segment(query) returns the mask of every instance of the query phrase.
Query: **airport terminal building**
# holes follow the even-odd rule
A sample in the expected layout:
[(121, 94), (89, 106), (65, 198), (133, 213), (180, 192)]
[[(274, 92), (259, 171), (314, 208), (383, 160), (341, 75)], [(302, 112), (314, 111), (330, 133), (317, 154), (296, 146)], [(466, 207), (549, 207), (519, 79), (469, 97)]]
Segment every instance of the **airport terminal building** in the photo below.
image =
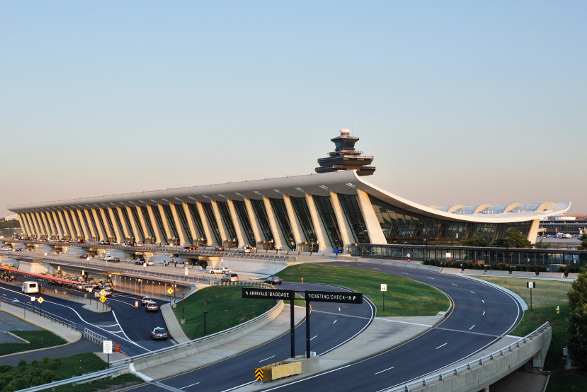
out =
[(482, 205), (459, 205), (440, 207), (429, 207), (404, 199), (367, 182), (364, 177), (374, 174), (373, 157), (365, 156), (354, 148), (358, 138), (350, 135), (349, 130), (341, 130), (341, 135), (332, 139), (336, 148), (328, 157), (319, 159), (316, 172), (308, 175), (200, 186), (40, 203), (8, 207), (18, 215), (24, 235), (35, 238), (142, 243), (172, 244), (183, 246), (221, 246), (233, 248), (249, 245), (258, 249), (275, 249), (295, 251), (329, 251), (346, 248), (354, 244), (403, 244), (458, 245), (463, 240), (477, 236), (489, 241), (502, 237), (508, 228), (516, 227), (534, 243), (541, 219), (566, 213), (571, 203), (544, 202), (532, 204)]

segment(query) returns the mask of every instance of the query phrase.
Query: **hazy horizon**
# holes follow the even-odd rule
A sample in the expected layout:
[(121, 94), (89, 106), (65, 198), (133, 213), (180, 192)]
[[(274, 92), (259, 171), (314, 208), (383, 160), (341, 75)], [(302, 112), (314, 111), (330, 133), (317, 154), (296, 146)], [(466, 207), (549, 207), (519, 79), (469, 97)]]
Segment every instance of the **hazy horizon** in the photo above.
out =
[(0, 217), (11, 214), (6, 206), (172, 188), (309, 174), (334, 146), (330, 140), (346, 127), (360, 138), (356, 148), (375, 158), (376, 173), (365, 180), (395, 195), (429, 206), (556, 202), (572, 202), (570, 214), (587, 214), (587, 183), (580, 163), (587, 143), (587, 86), (584, 18), (586, 2), (398, 2), (304, 1), (293, 3), (255, 1), (214, 3), (130, 1), (122, 3), (34, 2), (9, 2), (0, 5), (1, 49), (0, 127), (2, 136), (0, 196)]

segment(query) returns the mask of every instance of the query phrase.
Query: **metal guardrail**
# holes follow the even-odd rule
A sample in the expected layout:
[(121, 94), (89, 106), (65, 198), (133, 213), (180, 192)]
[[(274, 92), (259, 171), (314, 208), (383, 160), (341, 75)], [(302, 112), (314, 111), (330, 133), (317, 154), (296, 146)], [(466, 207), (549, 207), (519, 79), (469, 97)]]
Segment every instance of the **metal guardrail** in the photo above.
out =
[(425, 377), (387, 389), (381, 390), (385, 392), (406, 392), (418, 389), (423, 387), (432, 385), (437, 382), (445, 380), (451, 377), (457, 376), (462, 373), (480, 366), (484, 366), (488, 362), (503, 356), (507, 353), (519, 348), (541, 334), (551, 326), (546, 322), (536, 330), (515, 342), (503, 348), (482, 357), (459, 366), (448, 369), (448, 370), (436, 372)]
[(72, 384), (74, 385), (86, 383), (102, 379), (111, 377), (116, 376), (127, 370), (127, 366), (120, 366), (111, 368), (96, 372), (74, 377), (67, 379), (53, 382), (46, 384), (24, 389), (19, 390), (19, 392), (27, 392), (40, 391), (54, 388), (60, 386)]
[(13, 301), (9, 301), (0, 297), (0, 302), (3, 302), (9, 305), (17, 307), (23, 309), (24, 312), (28, 311), (32, 313), (48, 319), (52, 321), (73, 329), (79, 332), (81, 332), (74, 323), (59, 316), (54, 314), (47, 311), (43, 311), (40, 306), (38, 307), (29, 302)]
[(94, 343), (101, 345), (103, 341), (108, 340), (110, 340), (108, 338), (89, 329), (85, 328), (83, 332), (83, 337)]

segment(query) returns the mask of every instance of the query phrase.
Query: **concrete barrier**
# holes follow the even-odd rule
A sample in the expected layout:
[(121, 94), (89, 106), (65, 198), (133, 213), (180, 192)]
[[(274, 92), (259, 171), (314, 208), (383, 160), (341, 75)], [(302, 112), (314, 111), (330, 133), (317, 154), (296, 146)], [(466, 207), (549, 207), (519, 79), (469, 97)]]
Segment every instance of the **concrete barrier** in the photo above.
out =
[(525, 366), (525, 371), (541, 371), (543, 366), (544, 362), (552, 336), (552, 330), (549, 324), (545, 324), (532, 333), (502, 349), (475, 360), (447, 370), (435, 373), (420, 379), (385, 390), (387, 392), (402, 392), (406, 391), (429, 392), (459, 392), (480, 391), (503, 378), (514, 371)]
[(283, 309), (284, 305), (284, 301), (279, 301), (277, 305), (264, 314), (248, 322), (227, 330), (202, 338), (183, 343), (176, 346), (121, 360), (112, 362), (113, 366), (125, 363), (132, 363), (137, 372), (148, 368), (177, 360), (196, 354), (232, 341), (248, 334), (262, 327), (279, 316)]
[(271, 381), (303, 373), (302, 372), (302, 365), (300, 361), (286, 362), (288, 363), (282, 361), (272, 364), (264, 366), (255, 370), (256, 374), (258, 369), (262, 370), (263, 374), (263, 381)]

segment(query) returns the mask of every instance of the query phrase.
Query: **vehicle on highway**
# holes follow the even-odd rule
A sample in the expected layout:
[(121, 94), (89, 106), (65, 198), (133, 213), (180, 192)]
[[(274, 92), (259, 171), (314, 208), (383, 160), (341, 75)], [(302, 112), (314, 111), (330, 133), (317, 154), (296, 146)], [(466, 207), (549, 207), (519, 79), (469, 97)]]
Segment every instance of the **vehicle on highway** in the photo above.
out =
[(143, 306), (145, 306), (149, 303), (154, 302), (154, 299), (150, 297), (143, 297), (141, 301)]
[(237, 274), (236, 273), (232, 273), (230, 274), (226, 274), (221, 278), (221, 282), (238, 282), (239, 280), (239, 278)]
[(111, 260), (115, 257), (108, 255), (107, 255), (102, 259), (105, 261), (113, 261)]
[(112, 290), (108, 288), (104, 288), (100, 291), (104, 291), (104, 296), (107, 297), (112, 295)]
[(283, 281), (282, 280), (280, 277), (276, 276), (270, 276), (272, 277), (268, 277), (265, 281), (265, 283), (271, 284), (273, 285), (277, 285), (277, 284), (281, 285)]
[(246, 246), (241, 247), (237, 249), (237, 253), (250, 253), (252, 251), (252, 247), (250, 245), (246, 245)]
[(164, 328), (160, 327), (156, 327), (152, 330), (151, 331), (151, 338), (154, 340), (167, 340), (168, 336), (168, 334), (166, 330)]
[(231, 273), (231, 269), (230, 269), (226, 267), (216, 267), (218, 268), (214, 268), (209, 271), (212, 274), (224, 274)]
[(224, 246), (215, 246), (213, 250), (218, 251), (223, 251), (225, 250)]
[(39, 291), (39, 286), (37, 282), (31, 281), (24, 281), (22, 285), (22, 292), (25, 293), (38, 293)]
[(0, 250), (5, 251), (11, 251), (12, 249), (12, 248), (5, 246), (4, 246), (0, 248)]
[(157, 303), (153, 301), (149, 302), (145, 305), (145, 307), (146, 311), (153, 312), (155, 312), (159, 310), (159, 307)]
[(155, 262), (151, 260), (150, 261), (146, 261), (146, 265), (149, 266), (154, 266), (155, 264)]
[(86, 259), (90, 256), (87, 254), (82, 254), (78, 256), (80, 257), (78, 258)]

